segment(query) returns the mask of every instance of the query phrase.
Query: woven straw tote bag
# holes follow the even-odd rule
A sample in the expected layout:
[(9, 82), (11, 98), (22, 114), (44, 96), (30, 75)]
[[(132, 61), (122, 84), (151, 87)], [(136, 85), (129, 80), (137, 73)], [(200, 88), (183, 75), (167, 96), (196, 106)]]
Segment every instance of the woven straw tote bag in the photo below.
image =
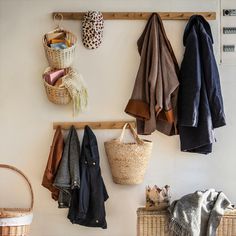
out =
[(28, 236), (29, 234), (30, 225), (32, 221), (33, 217), (33, 213), (34, 197), (33, 193), (32, 186), (29, 180), (25, 175), (25, 174), (16, 168), (12, 166), (3, 164), (0, 164), (0, 168), (3, 168), (12, 170), (20, 174), (27, 182), (29, 186), (31, 197), (31, 203), (30, 208), (0, 208), (0, 236)]
[[(50, 101), (55, 104), (61, 105), (65, 105), (71, 102), (71, 97), (67, 89), (68, 88), (62, 87), (53, 86), (47, 83), (43, 77), (43, 79), (44, 85), (47, 96), (49, 100)], [(70, 67), (63, 70), (65, 70), (65, 76), (69, 75), (68, 74), (73, 72), (73, 69)], [(49, 67), (44, 71), (43, 75), (48, 72), (55, 70)]]
[[(109, 141), (104, 143), (106, 152), (111, 170), (113, 181), (118, 184), (139, 184), (143, 182), (145, 173), (146, 171), (151, 154), (152, 148), (152, 142), (147, 140), (140, 139), (131, 124), (126, 123), (123, 128), (122, 132), (119, 138)], [(130, 131), (136, 142), (137, 143), (124, 143), (123, 140), (125, 130), (128, 125)]]

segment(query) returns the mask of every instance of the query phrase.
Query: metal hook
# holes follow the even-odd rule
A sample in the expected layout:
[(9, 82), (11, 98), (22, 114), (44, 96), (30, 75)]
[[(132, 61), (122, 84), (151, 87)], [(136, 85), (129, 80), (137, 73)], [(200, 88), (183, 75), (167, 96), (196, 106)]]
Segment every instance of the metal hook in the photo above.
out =
[(63, 15), (61, 13), (58, 13), (54, 14), (54, 18), (53, 16), (54, 21), (57, 26), (57, 28), (60, 28), (61, 23), (63, 20)]
[(143, 17), (143, 13), (141, 13), (138, 15), (142, 18)]

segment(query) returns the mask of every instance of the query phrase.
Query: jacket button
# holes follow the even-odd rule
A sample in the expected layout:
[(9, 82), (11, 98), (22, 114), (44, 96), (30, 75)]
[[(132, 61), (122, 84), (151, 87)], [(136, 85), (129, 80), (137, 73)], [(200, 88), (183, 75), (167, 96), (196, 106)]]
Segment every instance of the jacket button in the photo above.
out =
[(99, 220), (96, 220), (96, 223), (99, 223)]
[(94, 163), (93, 161), (93, 165), (96, 165), (95, 161)]
[(85, 161), (85, 164), (87, 164), (87, 161)]

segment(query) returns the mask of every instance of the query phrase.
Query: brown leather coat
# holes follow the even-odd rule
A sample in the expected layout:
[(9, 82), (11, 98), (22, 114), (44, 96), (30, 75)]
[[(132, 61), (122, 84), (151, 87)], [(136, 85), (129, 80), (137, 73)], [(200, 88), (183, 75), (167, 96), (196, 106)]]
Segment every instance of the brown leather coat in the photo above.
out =
[(55, 186), (54, 188), (53, 184), (56, 174), (59, 164), (61, 160), (64, 146), (64, 142), (63, 137), (61, 130), (62, 129), (58, 126), (55, 133), (51, 147), (49, 156), (46, 168), (44, 174), (43, 178), (42, 185), (43, 186), (48, 189), (51, 193), (52, 197), (54, 200), (58, 200), (59, 192), (59, 191)]
[(139, 134), (150, 134), (156, 130), (157, 130), (167, 135), (172, 135), (177, 134), (176, 123), (177, 125), (177, 98), (179, 82), (177, 75), (179, 71), (178, 65), (170, 43), (167, 37), (160, 17), (157, 13), (153, 13), (149, 19), (145, 28), (137, 43), (139, 52), (141, 59), (132, 95), (126, 107), (125, 112), (133, 116), (137, 119), (137, 129)]

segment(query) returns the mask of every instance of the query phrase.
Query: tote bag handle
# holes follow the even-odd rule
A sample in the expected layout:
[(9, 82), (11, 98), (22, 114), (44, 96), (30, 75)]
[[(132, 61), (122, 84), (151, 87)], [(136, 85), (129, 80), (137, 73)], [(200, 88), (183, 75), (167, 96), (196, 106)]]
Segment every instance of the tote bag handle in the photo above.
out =
[(144, 144), (144, 141), (139, 138), (137, 133), (130, 123), (126, 123), (123, 127), (120, 137), (117, 139), (119, 142), (122, 142), (124, 137), (124, 135), (127, 125), (129, 129), (130, 130), (132, 135), (138, 144)]

